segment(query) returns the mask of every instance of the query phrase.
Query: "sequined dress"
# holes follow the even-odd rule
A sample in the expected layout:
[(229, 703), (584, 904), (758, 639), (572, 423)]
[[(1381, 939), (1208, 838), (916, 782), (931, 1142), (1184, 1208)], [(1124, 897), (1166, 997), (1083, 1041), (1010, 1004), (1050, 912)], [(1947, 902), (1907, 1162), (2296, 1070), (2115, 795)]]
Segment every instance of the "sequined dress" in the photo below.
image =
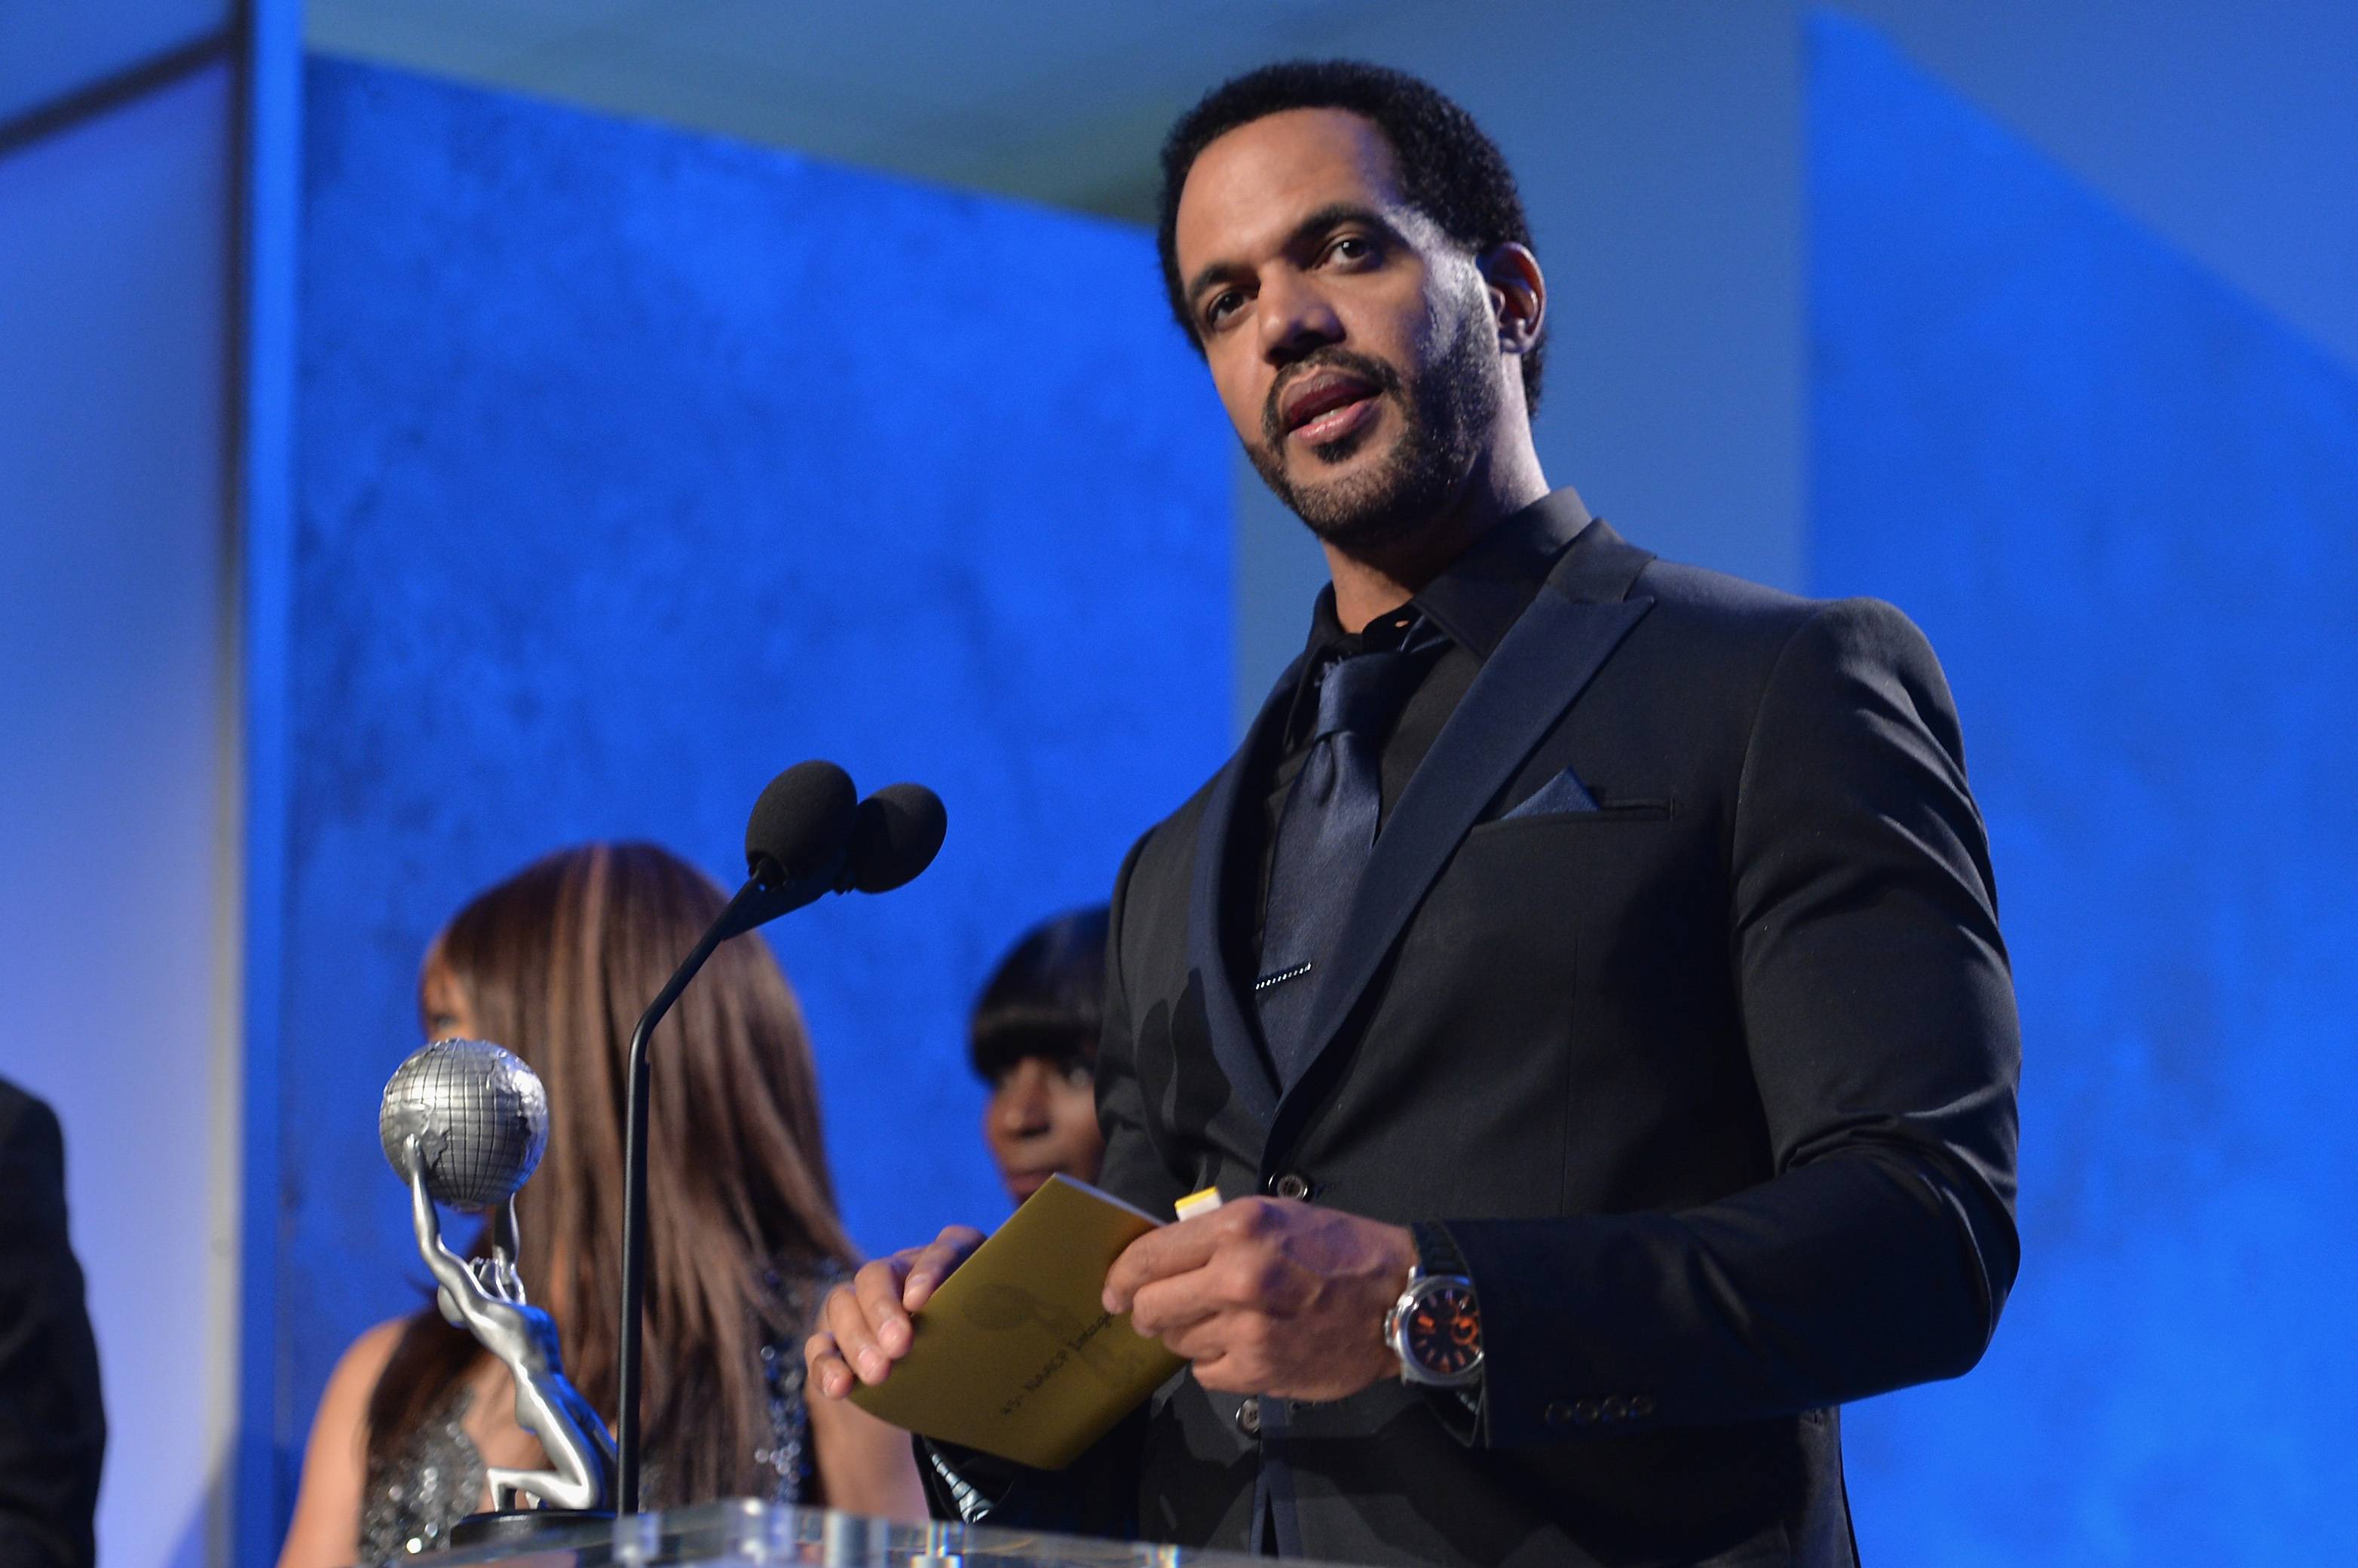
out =
[[(473, 1390), (462, 1380), (434, 1406), (387, 1461), (372, 1460), (365, 1478), (360, 1530), (360, 1563), (377, 1565), (442, 1548), (449, 1527), (480, 1509), (487, 1486), (486, 1466), (464, 1423), (473, 1403)], [(797, 1503), (812, 1494), (815, 1473), (799, 1331), (760, 1348), (761, 1372), (768, 1397), (771, 1433), (754, 1460), (773, 1476), (767, 1501)], [(790, 1278), (773, 1271), (766, 1281), (784, 1306), (778, 1321), (804, 1326), (814, 1321), (820, 1299), (844, 1274), (838, 1266), (827, 1261), (799, 1268)], [(650, 1451), (643, 1475), (647, 1495), (660, 1496), (662, 1455)]]

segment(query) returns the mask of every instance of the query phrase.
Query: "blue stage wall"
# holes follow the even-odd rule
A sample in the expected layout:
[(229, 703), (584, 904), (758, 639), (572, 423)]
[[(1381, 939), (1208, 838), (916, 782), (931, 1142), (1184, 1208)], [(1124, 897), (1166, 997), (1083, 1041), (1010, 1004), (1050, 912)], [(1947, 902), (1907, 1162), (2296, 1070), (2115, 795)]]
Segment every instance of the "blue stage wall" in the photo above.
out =
[(548, 849), (588, 837), (651, 836), (735, 884), (746, 809), (774, 770), (809, 755), (838, 759), (866, 788), (907, 776), (936, 784), (951, 810), (948, 848), (923, 881), (887, 898), (831, 900), (773, 928), (817, 1043), (831, 1150), (850, 1227), (871, 1250), (908, 1243), (952, 1219), (994, 1224), (1006, 1209), (979, 1141), (979, 1093), (964, 1066), (963, 1013), (990, 962), (1029, 921), (1106, 893), (1127, 845), (1217, 764), (1229, 727), (1231, 437), (1197, 362), (1169, 323), (1144, 232), (340, 61), (308, 69), (298, 508), (292, 633), (280, 1162), (280, 1451), (291, 1460), (333, 1359), (358, 1329), (418, 1303), (400, 1191), (377, 1149), (373, 1118), (384, 1077), (416, 1041), (413, 976), (429, 935), (473, 891)]
[(2352, 1353), (2358, 1110), (2349, 994), (2358, 921), (2358, 385), (2310, 345), (2089, 194), (1857, 27), (1823, 14), (1812, 22), (1809, 86), (1815, 591), (1888, 597), (1920, 621), (1942, 654), (1963, 715), (1972, 774), (1989, 823), (2026, 1029), (2021, 1280), (1987, 1361), (1963, 1381), (1862, 1406), (1849, 1422), (1853, 1492), (1866, 1560), (1911, 1563), (2269, 1563), (2345, 1560), (2358, 1544), (2358, 1354)]

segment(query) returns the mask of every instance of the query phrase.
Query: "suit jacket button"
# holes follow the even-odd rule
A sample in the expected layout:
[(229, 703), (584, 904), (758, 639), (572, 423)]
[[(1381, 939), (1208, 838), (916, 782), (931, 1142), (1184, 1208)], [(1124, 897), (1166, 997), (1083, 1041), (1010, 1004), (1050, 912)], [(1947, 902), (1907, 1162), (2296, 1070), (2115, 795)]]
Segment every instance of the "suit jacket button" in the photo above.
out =
[(1299, 1173), (1287, 1172), (1271, 1179), (1269, 1191), (1281, 1199), (1299, 1200), (1307, 1199), (1311, 1190), (1311, 1183)]
[(1569, 1423), (1575, 1418), (1572, 1405), (1557, 1400), (1547, 1405), (1543, 1412), (1543, 1419), (1549, 1425), (1562, 1425)]
[(1600, 1402), (1594, 1399), (1585, 1399), (1575, 1402), (1573, 1408), (1574, 1418), (1578, 1423), (1585, 1424), (1593, 1422), (1598, 1419), (1601, 1411)]
[(1242, 1401), (1236, 1411), (1235, 1422), (1239, 1431), (1249, 1438), (1258, 1438), (1261, 1429), (1261, 1411), (1259, 1397), (1249, 1397)]
[(1650, 1395), (1641, 1393), (1631, 1397), (1628, 1401), (1629, 1413), (1633, 1416), (1640, 1418), (1650, 1416), (1655, 1410), (1656, 1402)]
[(1620, 1420), (1628, 1416), (1631, 1409), (1629, 1401), (1619, 1396), (1609, 1396), (1600, 1401), (1601, 1415), (1606, 1420)]

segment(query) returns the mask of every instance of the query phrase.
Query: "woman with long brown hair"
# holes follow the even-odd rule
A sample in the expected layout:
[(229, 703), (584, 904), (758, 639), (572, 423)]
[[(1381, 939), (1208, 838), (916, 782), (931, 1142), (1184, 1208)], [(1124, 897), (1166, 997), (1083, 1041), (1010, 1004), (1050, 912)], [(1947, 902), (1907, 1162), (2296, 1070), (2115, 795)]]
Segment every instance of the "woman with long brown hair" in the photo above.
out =
[[(840, 1400), (804, 1401), (798, 1347), (821, 1296), (858, 1259), (837, 1217), (818, 1118), (816, 1078), (797, 1003), (764, 944), (737, 940), (719, 949), (652, 1042), (644, 1480), (649, 1507), (746, 1495), (922, 1519), (925, 1504), (905, 1436)], [(426, 1036), (489, 1038), (517, 1053), (544, 1080), (551, 1115), (546, 1155), (516, 1199), (526, 1295), (557, 1320), (568, 1375), (597, 1410), (616, 1406), (625, 1052), (638, 1012), (726, 901), (704, 876), (654, 845), (585, 845), (551, 855), (474, 898), (433, 942), (419, 985)], [(365, 1333), (341, 1361), (322, 1399), (280, 1568), (378, 1562), (439, 1546), (450, 1522), (489, 1505), (484, 1466), (538, 1467), (538, 1443), (515, 1425), (506, 1370), (430, 1308)]]

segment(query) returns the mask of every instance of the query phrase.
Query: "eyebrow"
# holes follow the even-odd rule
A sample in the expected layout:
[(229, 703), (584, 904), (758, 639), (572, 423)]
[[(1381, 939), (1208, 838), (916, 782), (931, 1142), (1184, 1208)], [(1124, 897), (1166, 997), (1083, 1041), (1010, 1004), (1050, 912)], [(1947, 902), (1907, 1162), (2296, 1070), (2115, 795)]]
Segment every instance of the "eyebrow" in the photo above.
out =
[[(1396, 238), (1400, 231), (1374, 209), (1359, 202), (1332, 202), (1312, 212), (1295, 225), (1282, 248), (1289, 251), (1300, 248), (1315, 236), (1348, 222), (1363, 222)], [(1203, 268), (1189, 281), (1184, 297), (1193, 304), (1206, 288), (1230, 276), (1241, 269), (1238, 263), (1217, 260)]]

